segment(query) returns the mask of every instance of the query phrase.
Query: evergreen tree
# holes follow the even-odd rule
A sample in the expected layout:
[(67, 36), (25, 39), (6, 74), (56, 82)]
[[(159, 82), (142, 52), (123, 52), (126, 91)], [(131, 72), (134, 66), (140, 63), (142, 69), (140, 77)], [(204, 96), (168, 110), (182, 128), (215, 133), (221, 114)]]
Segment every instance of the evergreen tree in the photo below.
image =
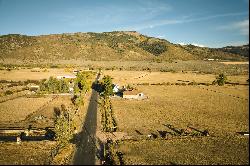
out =
[(106, 75), (107, 76), (104, 76), (101, 83), (103, 88), (103, 94), (105, 98), (111, 95), (113, 95), (113, 89), (112, 78), (110, 76)]

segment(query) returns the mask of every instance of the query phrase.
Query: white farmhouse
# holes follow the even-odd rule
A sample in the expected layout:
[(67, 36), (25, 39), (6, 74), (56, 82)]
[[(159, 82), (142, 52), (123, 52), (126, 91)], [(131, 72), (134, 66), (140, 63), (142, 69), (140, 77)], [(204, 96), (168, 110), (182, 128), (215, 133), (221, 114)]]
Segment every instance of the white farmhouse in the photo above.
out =
[(115, 93), (119, 92), (119, 85), (117, 84), (113, 84), (113, 92)]

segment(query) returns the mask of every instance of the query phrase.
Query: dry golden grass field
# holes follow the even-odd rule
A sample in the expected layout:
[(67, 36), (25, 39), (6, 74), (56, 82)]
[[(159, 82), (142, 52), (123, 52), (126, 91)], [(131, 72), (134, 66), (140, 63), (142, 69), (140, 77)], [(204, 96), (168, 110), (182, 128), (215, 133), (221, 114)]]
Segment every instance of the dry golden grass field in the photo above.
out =
[[(239, 88), (240, 93), (242, 98), (232, 97), (235, 96), (239, 96), (235, 91), (230, 89), (225, 93), (219, 93), (226, 89), (226, 87), (222, 87), (216, 92), (209, 90), (214, 88), (209, 86), (202, 89), (202, 86), (137, 86), (137, 88), (150, 98), (143, 100), (126, 100), (114, 99), (112, 100), (116, 117), (118, 121), (119, 129), (130, 134), (136, 134), (135, 129), (145, 134), (149, 134), (154, 131), (159, 130), (164, 130), (168, 129), (163, 124), (170, 124), (178, 128), (184, 128), (188, 125), (196, 127), (199, 129), (208, 129), (212, 135), (216, 136), (225, 135), (233, 135), (237, 132), (249, 131), (249, 115), (248, 108), (249, 110), (248, 97), (248, 88), (244, 87)], [(227, 95), (231, 93), (231, 96)]]
[(219, 63), (228, 64), (249, 64), (249, 62), (221, 62)]
[[(206, 83), (212, 83), (217, 75), (211, 74), (203, 74), (191, 72), (183, 72), (185, 73), (180, 72), (176, 73), (166, 72), (156, 72), (136, 71), (115, 71), (107, 70), (102, 72), (105, 75), (109, 75), (113, 78), (113, 82), (118, 84), (122, 86), (123, 85), (131, 84), (148, 83), (150, 84), (155, 83), (164, 83), (162, 82), (168, 83), (166, 82), (174, 83), (183, 81), (187, 81), (192, 82), (192, 81)], [(236, 83), (246, 83), (246, 80), (249, 78), (248, 75), (242, 75), (232, 76), (230, 75), (226, 77), (228, 77), (228, 81)]]
[(0, 76), (1, 80), (10, 80), (17, 81), (32, 80), (37, 80), (46, 79), (50, 77), (51, 76), (55, 77), (61, 75), (73, 75), (72, 72), (73, 71), (66, 71), (63, 69), (47, 69), (45, 72), (45, 69), (41, 69), (37, 68), (38, 69), (23, 69), (7, 71), (5, 70), (0, 70)]
[[(121, 86), (131, 84), (144, 93), (149, 98), (144, 100), (125, 100), (116, 98), (112, 99), (112, 103), (114, 110), (114, 114), (118, 124), (118, 131), (125, 135), (130, 136), (136, 140), (121, 141), (117, 149), (123, 153), (123, 157), (125, 164), (249, 164), (249, 138), (238, 134), (237, 132), (249, 132), (249, 85), (228, 85), (222, 86), (208, 85), (210, 86), (198, 85), (194, 86), (188, 85), (184, 86), (176, 85), (137, 85), (144, 83), (154, 84), (165, 83), (184, 83), (194, 82), (211, 84), (217, 75), (213, 74), (206, 74), (192, 71), (164, 72), (103, 70), (103, 74), (113, 76), (113, 83), (117, 83)], [(56, 98), (52, 101), (53, 96), (47, 96), (43, 97), (35, 98), (20, 97), (0, 103), (0, 124), (16, 122), (24, 120), (28, 123), (33, 123), (34, 118), (41, 115), (51, 120), (47, 121), (36, 121), (33, 125), (45, 126), (51, 122), (52, 123), (54, 108), (59, 107), (63, 104), (67, 106), (71, 105), (70, 96), (61, 96)], [(23, 141), (19, 146), (14, 142), (0, 142), (0, 164), (45, 164), (49, 158), (52, 148), (55, 146), (53, 141), (27, 142)], [(72, 75), (72, 71), (61, 69), (31, 69), (9, 70), (0, 70), (0, 79), (5, 80), (24, 81), (28, 79), (33, 80), (38, 80), (60, 75)], [(177, 129), (184, 129), (189, 125), (199, 130), (208, 129), (210, 136), (204, 137), (184, 137), (174, 136), (169, 139), (161, 139), (158, 131), (173, 132), (164, 125), (169, 124), (173, 126)], [(86, 115), (90, 93), (85, 97), (85, 105), (81, 107), (77, 122), (76, 120), (78, 132)], [(227, 75), (229, 82), (233, 83), (248, 84), (249, 75)], [(157, 139), (146, 139), (148, 134), (155, 134), (159, 137)], [(100, 120), (97, 123), (100, 129)]]
[[(26, 127), (32, 124), (32, 127), (43, 128), (50, 126), (54, 126), (54, 108), (60, 108), (63, 103), (67, 108), (72, 107), (71, 96), (65, 96), (45, 95), (42, 97), (36, 97), (28, 96), (17, 98), (0, 103), (0, 123), (3, 128), (11, 126), (14, 127)], [(53, 159), (51, 155), (56, 147), (56, 142), (43, 140), (44, 141), (24, 141), (23, 140), (21, 144), (17, 144), (14, 139), (11, 141), (0, 141), (0, 164), (2, 165), (9, 164), (14, 165), (28, 165), (32, 164), (39, 165), (49, 164), (53, 163), (57, 165), (63, 163), (65, 159), (65, 156), (72, 154), (76, 147), (76, 145), (72, 143), (56, 155)], [(90, 97), (89, 92), (84, 99), (84, 105), (80, 106), (80, 110), (75, 118), (75, 123), (76, 127), (79, 132), (82, 127), (82, 121), (85, 117), (88, 106), (88, 101)], [(45, 117), (45, 119), (35, 119), (40, 116)]]
[[(113, 98), (112, 102), (114, 110), (114, 114), (118, 124), (118, 131), (127, 133), (138, 141), (121, 141), (120, 146), (116, 149), (123, 153), (123, 157), (125, 164), (249, 164), (249, 137), (240, 135), (236, 132), (249, 132), (249, 85), (234, 85), (217, 86), (213, 85), (207, 86), (202, 85), (194, 86), (189, 85), (185, 86), (169, 85), (137, 85), (136, 88), (144, 93), (149, 98), (144, 100), (128, 100)], [(118, 72), (104, 71), (104, 74), (108, 74), (112, 76), (115, 82), (121, 85), (141, 83), (136, 77), (144, 76), (141, 80), (149, 83), (172, 82), (178, 81), (179, 79), (187, 81), (206, 82), (210, 83), (215, 79), (215, 75), (200, 75), (192, 73), (152, 73), (145, 76), (145, 73)], [(172, 125), (176, 129), (185, 129), (190, 126), (201, 131), (208, 130), (210, 135), (209, 136), (197, 137), (174, 136), (167, 139), (163, 139), (159, 136), (161, 131), (169, 133), (174, 131), (165, 126), (168, 124)], [(246, 83), (248, 75), (240, 76), (228, 76), (228, 79), (233, 82)], [(151, 140), (147, 140), (148, 134), (155, 134), (158, 138)]]
[(30, 114), (36, 111), (41, 107), (47, 102), (49, 101), (51, 97), (37, 98), (31, 98), (21, 97), (13, 100), (9, 100), (0, 104), (0, 122), (6, 122), (4, 121), (11, 122), (15, 122), (23, 120)]
[[(31, 124), (33, 127), (37, 127), (44, 128), (48, 126), (54, 126), (54, 113), (55, 109), (60, 109), (62, 104), (64, 104), (68, 109), (71, 105), (71, 96), (48, 96), (45, 98), (50, 98), (50, 100), (41, 107), (27, 117), (26, 117), (25, 121), (27, 124)], [(37, 116), (38, 117), (41, 116), (45, 117), (45, 118), (40, 120), (36, 120)], [(41, 99), (40, 97), (39, 99)]]
[(124, 153), (123, 160), (126, 165), (248, 165), (249, 163), (248, 159), (249, 155), (249, 143), (248, 138), (238, 137), (206, 137), (202, 138), (179, 139), (165, 140), (153, 140), (131, 141), (124, 141), (119, 148), (120, 152)]
[[(14, 98), (19, 93), (23, 93), (23, 91), (17, 93), (13, 91), (16, 89), (21, 87), (19, 86), (14, 86), (10, 88), (7, 87), (6, 83), (2, 83), (3, 96), (0, 97), (0, 101), (3, 101), (0, 104), (0, 125), (2, 128), (11, 127), (28, 127), (30, 124), (33, 127), (43, 128), (54, 125), (54, 112), (55, 108), (61, 108), (62, 103), (68, 108), (73, 108), (71, 98), (73, 96), (40, 95), (42, 96), (29, 95), (28, 92), (26, 96)], [(14, 139), (11, 141), (0, 141), (0, 165), (11, 164), (23, 165), (32, 164), (40, 165), (47, 164), (52, 164), (50, 163), (60, 164), (64, 159), (65, 154), (71, 154), (75, 147), (73, 143), (69, 146), (69, 150), (60, 152), (54, 159), (50, 156), (56, 146), (56, 141), (24, 141), (23, 140), (21, 144), (17, 144)], [(22, 69), (18, 70), (13, 70), (9, 72), (2, 70), (0, 72), (0, 79), (3, 80), (15, 81), (38, 80), (48, 78), (51, 76), (64, 75), (73, 75), (72, 72), (66, 71), (63, 69), (48, 69), (45, 73), (40, 69), (36, 69), (36, 71), (41, 70), (40, 72), (34, 72), (34, 70), (28, 69)], [(88, 105), (88, 101), (91, 95), (87, 93), (84, 106), (81, 106), (75, 120), (77, 130), (80, 131), (82, 125), (82, 121), (85, 117)], [(10, 95), (4, 95), (5, 90), (12, 90), (14, 93)], [(42, 119), (37, 119), (38, 117), (42, 117)]]
[[(47, 69), (35, 68), (31, 69), (14, 69), (10, 71), (4, 70), (0, 70), (0, 80), (3, 80), (0, 86), (2, 95), (0, 98), (0, 127), (4, 129), (11, 127), (27, 127), (30, 125), (37, 128), (54, 127), (54, 112), (58, 107), (60, 110), (63, 103), (66, 107), (67, 110), (69, 107), (72, 113), (76, 111), (76, 108), (71, 101), (72, 95), (37, 95), (29, 90), (25, 90), (18, 92), (15, 90), (21, 90), (28, 87), (26, 86), (19, 86), (20, 83), (15, 81), (39, 80), (48, 78), (51, 76), (55, 77), (61, 75), (74, 75), (72, 72), (74, 68), (60, 69)], [(60, 164), (64, 161), (65, 154), (72, 154), (74, 150), (75, 146), (72, 142), (67, 150), (63, 150), (51, 161), (50, 154), (55, 146), (55, 141), (24, 141), (20, 144), (16, 144), (15, 137), (14, 140), (4, 141), (0, 140), (0, 164), (47, 164), (51, 163)], [(79, 133), (82, 127), (82, 123), (87, 111), (90, 93), (86, 93), (84, 100), (84, 105), (80, 106), (74, 117), (74, 125)], [(4, 94), (8, 89), (14, 93), (12, 94)], [(4, 137), (6, 135), (0, 135)], [(23, 96), (18, 96), (23, 94)]]
[[(182, 61), (178, 60), (170, 62), (160, 60), (158, 61), (142, 61), (144, 60), (136, 61), (96, 61), (84, 60), (86, 61), (80, 60), (63, 60), (59, 58), (58, 60), (50, 61), (38, 62), (36, 61), (27, 63), (26, 66), (39, 66), (48, 67), (48, 64), (52, 64), (56, 65), (60, 67), (70, 67), (74, 66), (92, 69), (99, 69), (99, 68), (108, 70), (119, 70), (136, 71), (134, 70), (141, 71), (145, 70), (158, 71), (171, 71), (175, 72), (182, 71), (198, 71), (202, 73), (214, 73), (218, 74), (224, 72), (224, 73), (237, 75), (242, 74), (248, 74), (249, 70), (248, 68), (248, 64), (244, 63), (237, 64), (231, 63), (230, 65), (227, 61), (227, 64), (222, 63), (215, 61), (192, 60), (186, 61)], [(20, 65), (22, 66), (26, 64), (23, 60), (15, 59), (6, 59), (0, 66), (6, 64)]]
[(23, 142), (20, 144), (15, 143), (17, 142), (0, 142), (0, 164), (3, 165), (47, 165), (52, 158), (51, 157), (51, 150), (55, 147), (56, 143), (53, 141), (32, 141), (30, 142)]

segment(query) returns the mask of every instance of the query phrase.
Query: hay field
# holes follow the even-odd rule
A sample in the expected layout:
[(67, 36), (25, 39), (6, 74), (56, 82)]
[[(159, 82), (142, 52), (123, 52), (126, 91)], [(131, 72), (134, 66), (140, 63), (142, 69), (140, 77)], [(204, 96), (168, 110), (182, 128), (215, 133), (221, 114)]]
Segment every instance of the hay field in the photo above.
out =
[[(136, 87), (145, 93), (150, 99), (144, 100), (125, 100), (113, 99), (114, 114), (118, 124), (118, 130), (134, 137), (140, 138), (141, 134), (146, 137), (150, 134), (160, 135), (158, 131), (173, 132), (164, 125), (168, 124), (172, 125), (177, 129), (184, 129), (189, 125), (201, 131), (208, 130), (210, 135), (209, 137), (200, 137), (178, 139), (178, 137), (166, 140), (162, 139), (131, 141), (122, 141), (120, 145), (117, 149), (123, 153), (124, 160), (125, 164), (213, 164), (249, 164), (248, 155), (249, 157), (249, 137), (242, 136), (235, 132), (249, 132), (249, 109), (248, 86), (223, 86), (225, 87), (211, 86), (144, 86), (141, 85)], [(241, 98), (233, 97), (240, 96)]]
[(249, 99), (249, 87), (244, 85), (240, 85), (234, 86), (227, 85), (223, 86), (205, 86), (207, 87), (201, 86), (197, 86), (205, 90), (207, 90), (218, 94), (219, 92), (220, 94), (221, 95), (225, 95), (227, 97), (229, 96), (235, 98), (239, 98), (247, 100)]
[[(248, 100), (238, 98), (220, 93), (217, 93), (200, 88), (197, 86), (138, 86), (138, 88), (146, 94), (150, 99), (140, 101), (134, 100), (118, 100), (116, 99), (112, 100), (115, 115), (118, 121), (119, 129), (133, 135), (136, 134), (135, 129), (145, 134), (148, 134), (153, 131), (160, 130), (166, 130), (166, 127), (162, 124), (170, 124), (175, 126), (178, 128), (184, 128), (189, 124), (201, 129), (207, 129), (214, 135), (218, 136), (222, 135), (235, 134), (235, 132), (244, 131), (249, 131), (249, 110)], [(249, 93), (244, 88), (239, 90), (242, 95), (246, 97)], [(235, 93), (236, 89), (230, 90), (230, 89), (226, 92), (235, 95), (239, 95)]]
[(51, 150), (56, 146), (56, 142), (52, 141), (36, 141), (30, 142), (24, 141), (20, 144), (15, 143), (17, 142), (0, 142), (0, 164), (3, 165), (48, 165), (50, 161)]
[[(68, 109), (71, 105), (72, 107), (71, 96), (51, 96), (49, 95), (45, 98), (49, 98), (52, 100), (50, 100), (46, 103), (39, 109), (34, 112), (25, 118), (25, 123), (30, 124), (34, 127), (44, 128), (48, 126), (54, 126), (54, 110), (57, 109), (61, 109), (61, 105), (64, 104)], [(40, 120), (35, 119), (40, 116), (43, 116), (44, 118)], [(32, 98), (35, 99), (37, 98)]]
[(21, 69), (17, 70), (13, 70), (9, 71), (4, 70), (0, 70), (0, 78), (3, 80), (23, 81), (28, 80), (26, 79), (32, 80), (36, 80), (47, 79), (51, 76), (55, 77), (59, 75), (73, 75), (72, 72), (67, 72), (63, 69), (47, 69), (47, 71), (45, 72), (42, 71), (45, 69), (41, 69), (37, 70), (36, 68), (37, 71), (41, 71), (39, 72), (31, 72), (34, 70), (30, 69)]
[(15, 122), (23, 120), (30, 114), (36, 111), (45, 104), (51, 99), (51, 97), (37, 98), (31, 98), (22, 97), (7, 101), (6, 102), (0, 103), (0, 122)]
[(249, 143), (249, 138), (237, 137), (232, 138), (230, 137), (202, 137), (204, 138), (183, 139), (161, 140), (153, 140), (131, 141), (124, 141), (118, 149), (124, 154), (123, 159), (126, 165), (249, 165), (249, 148), (248, 150)]
[[(160, 70), (169, 71), (198, 71), (204, 73), (214, 73), (218, 74), (223, 72), (231, 75), (248, 74), (249, 70), (249, 64), (230, 64), (228, 65), (214, 61), (191, 60), (187, 61), (182, 61), (178, 60), (171, 62), (161, 61), (157, 62), (151, 61), (142, 61), (144, 60), (136, 61), (93, 61), (85, 60), (87, 61), (79, 60), (63, 60), (59, 59), (52, 62), (50, 61), (38, 62), (36, 61), (27, 63), (27, 65), (38, 66), (43, 66), (47, 64), (56, 64), (63, 67), (70, 66), (76, 66), (86, 68), (100, 69), (99, 68), (110, 70), (113, 69), (117, 69), (133, 71), (138, 70), (136, 71), (141, 71), (150, 69), (152, 71), (162, 71)], [(6, 59), (2, 64), (24, 65), (24, 61), (15, 59)]]
[[(18, 145), (15, 141), (13, 142), (0, 142), (0, 165), (10, 164), (23, 165), (48, 165), (52, 161), (51, 154), (53, 150), (56, 146), (56, 141), (22, 141), (22, 143)], [(21, 111), (23, 119), (25, 119), (24, 123), (27, 123), (28, 125), (32, 124), (32, 127), (37, 127), (41, 128), (53, 125), (54, 123), (53, 119), (54, 117), (54, 108), (58, 107), (59, 109), (63, 103), (67, 108), (72, 104), (71, 99), (70, 101), (71, 96), (58, 96), (48, 104), (42, 105), (41, 109), (36, 109), (35, 112), (30, 111), (25, 114), (25, 109), (30, 108), (27, 104)], [(87, 112), (88, 104), (90, 96), (89, 92), (84, 99), (84, 106), (80, 106), (80, 110), (76, 116), (75, 121), (77, 129), (80, 133), (82, 127), (83, 121)], [(64, 155), (69, 154), (76, 148), (74, 143), (70, 143), (70, 149), (66, 151), (62, 151), (54, 158), (52, 163), (55, 162), (61, 163), (64, 158)], [(41, 100), (50, 99), (51, 101), (52, 96), (47, 96), (44, 98), (24, 98), (28, 99), (29, 105), (35, 104), (35, 102)], [(9, 103), (5, 102), (8, 107), (9, 105), (11, 112), (9, 113), (13, 115), (13, 119), (17, 118), (18, 112), (17, 114), (18, 109), (12, 109)], [(47, 118), (40, 120), (34, 120), (36, 117), (41, 115)], [(10, 119), (10, 117), (6, 115), (6, 119)], [(20, 104), (20, 106), (24, 106), (24, 105)], [(57, 161), (59, 157), (60, 161)], [(3, 116), (2, 112), (0, 112)], [(22, 119), (18, 119), (16, 120), (20, 120)], [(0, 121), (1, 123), (4, 121)], [(74, 147), (74, 149), (71, 148)]]
[[(185, 73), (180, 72), (176, 73), (166, 72), (157, 72), (137, 71), (115, 71), (107, 70), (102, 72), (105, 75), (109, 75), (113, 78), (113, 82), (118, 84), (122, 86), (123, 85), (131, 84), (146, 83), (151, 83), (149, 84), (156, 83), (164, 83), (162, 82), (168, 83), (166, 82), (174, 83), (180, 81), (186, 81), (193, 82), (191, 81), (206, 83), (212, 83), (217, 75), (211, 74), (201, 74), (193, 72), (183, 72)], [(249, 77), (250, 76), (246, 75), (230, 76), (230, 75), (226, 77), (228, 77), (228, 81), (233, 82), (242, 83), (246, 83), (246, 81)]]
[(71, 106), (72, 105), (71, 98), (73, 96), (57, 96), (54, 100), (50, 102), (47, 106), (38, 112), (36, 113), (39, 114), (40, 114), (50, 118), (53, 118), (54, 114), (54, 109), (56, 108), (60, 108), (61, 110), (61, 106), (63, 103), (66, 107), (67, 108)]

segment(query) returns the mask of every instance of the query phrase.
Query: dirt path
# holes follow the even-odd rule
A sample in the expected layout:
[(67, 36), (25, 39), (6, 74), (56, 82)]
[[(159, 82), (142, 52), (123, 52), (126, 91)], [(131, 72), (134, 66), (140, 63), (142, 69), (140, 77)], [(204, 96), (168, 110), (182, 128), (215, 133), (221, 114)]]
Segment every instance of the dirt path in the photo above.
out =
[(96, 141), (95, 137), (96, 133), (97, 123), (97, 106), (98, 94), (93, 88), (91, 98), (89, 104), (86, 117), (84, 123), (82, 127), (82, 131), (80, 133), (80, 142), (75, 153), (73, 160), (73, 165), (95, 165), (96, 161), (95, 156), (96, 158), (96, 150), (97, 148), (95, 143)]

